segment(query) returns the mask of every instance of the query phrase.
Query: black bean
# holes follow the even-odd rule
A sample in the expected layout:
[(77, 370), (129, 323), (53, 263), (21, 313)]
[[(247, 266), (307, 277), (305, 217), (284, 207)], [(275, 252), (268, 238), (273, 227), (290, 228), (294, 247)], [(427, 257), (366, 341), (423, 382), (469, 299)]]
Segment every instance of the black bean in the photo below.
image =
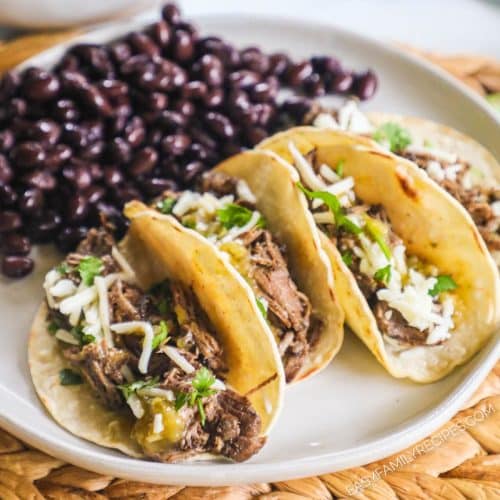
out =
[(61, 122), (69, 122), (78, 121), (80, 117), (80, 113), (78, 108), (76, 104), (73, 100), (69, 99), (58, 99), (54, 104), (52, 110), (52, 114), (53, 118)]
[(334, 73), (332, 72), (337, 72), (341, 69), (340, 62), (336, 58), (329, 56), (313, 56), (310, 61), (313, 67), (314, 71), (322, 75), (327, 72)]
[(92, 177), (90, 172), (88, 168), (82, 165), (69, 165), (63, 168), (62, 173), (63, 177), (77, 190), (83, 190), (87, 188), (91, 185), (92, 181)]
[(185, 127), (187, 123), (186, 117), (180, 113), (168, 110), (164, 110), (160, 115), (158, 119), (158, 124), (163, 128), (168, 131), (175, 131)]
[(0, 152), (5, 153), (11, 150), (14, 145), (15, 141), (15, 138), (13, 133), (11, 129), (6, 129), (0, 132)]
[[(181, 99), (177, 101), (173, 104), (173, 109), (182, 115), (188, 118), (192, 117), (195, 113), (196, 112), (196, 108), (194, 104), (192, 102), (185, 99)], [(207, 98), (208, 100), (208, 96), (207, 94)]]
[(167, 3), (162, 10), (162, 16), (165, 21), (170, 24), (175, 25), (181, 21), (181, 15), (179, 10), (177, 6), (173, 3)]
[(212, 87), (218, 87), (223, 84), (224, 78), (224, 70), (223, 65), (220, 59), (216, 56), (212, 54), (205, 54), (197, 61), (195, 71), (197, 70), (201, 79), (208, 85)]
[(65, 217), (68, 222), (73, 224), (84, 220), (88, 213), (89, 209), (87, 199), (83, 194), (77, 194), (69, 198), (67, 203)]
[(111, 186), (115, 186), (123, 182), (124, 177), (122, 171), (118, 167), (114, 166), (108, 166), (103, 169), (103, 178), (106, 185)]
[(38, 188), (33, 188), (27, 190), (22, 193), (19, 199), (18, 204), (19, 210), (24, 214), (29, 215), (33, 215), (40, 214), (44, 206), (44, 196), (42, 191)]
[(17, 212), (10, 210), (0, 211), (0, 233), (9, 232), (19, 229), (22, 225), (22, 221), (21, 216)]
[(101, 186), (93, 185), (82, 191), (82, 194), (85, 198), (90, 204), (95, 204), (100, 201), (104, 198), (106, 194), (106, 189)]
[(7, 117), (11, 118), (19, 117), (23, 117), (27, 114), (28, 106), (26, 100), (19, 98), (13, 98), (5, 105), (5, 112)]
[(109, 116), (112, 112), (112, 108), (109, 102), (99, 90), (96, 86), (91, 85), (86, 88), (80, 90), (78, 95), (81, 100), (83, 105), (87, 110), (100, 116)]
[(312, 102), (308, 99), (301, 97), (293, 97), (295, 98), (290, 98), (285, 101), (282, 106), (282, 110), (286, 113), (289, 113), (296, 121), (300, 123), (302, 119), (312, 108)]
[(34, 267), (34, 262), (31, 258), (23, 256), (10, 256), (8, 255), (3, 257), (2, 264), (2, 273), (6, 276), (12, 278), (20, 278), (25, 276), (31, 273)]
[(369, 70), (368, 71), (357, 76), (356, 76), (354, 84), (354, 90), (357, 96), (362, 100), (366, 100), (372, 97), (375, 93), (377, 89), (378, 84), (378, 80), (376, 76), (373, 71)]
[(134, 156), (131, 163), (129, 169), (132, 175), (136, 176), (143, 175), (151, 171), (154, 167), (158, 159), (158, 154), (152, 147), (146, 146), (137, 152)]
[(3, 154), (0, 154), (0, 185), (4, 185), (9, 183), (12, 179), (13, 175), (13, 173), (8, 160)]
[(241, 51), (241, 63), (244, 68), (254, 71), (260, 74), (266, 73), (270, 69), (270, 64), (268, 56), (262, 53), (260, 49), (256, 47), (250, 47)]
[(344, 93), (348, 92), (351, 88), (353, 84), (354, 80), (353, 73), (342, 71), (332, 75), (328, 87), (329, 90), (338, 93)]
[(107, 147), (107, 156), (111, 161), (119, 164), (128, 163), (131, 158), (131, 147), (129, 143), (124, 139), (120, 137), (115, 137)]
[(131, 46), (136, 52), (141, 54), (145, 54), (151, 58), (160, 56), (160, 48), (156, 44), (151, 37), (144, 33), (137, 32), (133, 32), (126, 38)]
[(193, 40), (192, 36), (189, 32), (184, 30), (179, 29), (175, 31), (172, 43), (172, 47), (173, 55), (176, 60), (180, 62), (185, 62), (189, 61), (194, 57), (195, 49)]
[(324, 95), (326, 92), (324, 83), (321, 77), (318, 73), (313, 73), (305, 79), (304, 84), (304, 91), (308, 96), (316, 97)]
[(45, 71), (40, 71), (36, 73), (26, 74), (22, 86), (22, 92), (25, 97), (32, 101), (39, 102), (47, 101), (53, 98), (58, 94), (60, 87), (59, 79), (55, 76)]
[(222, 88), (213, 88), (208, 91), (203, 101), (205, 107), (210, 108), (215, 108), (221, 106), (224, 100), (224, 92)]
[(40, 189), (44, 191), (49, 191), (53, 190), (56, 186), (57, 182), (53, 175), (50, 172), (42, 170), (35, 170), (22, 177), (22, 181), (29, 186)]
[(143, 120), (138, 116), (133, 116), (130, 120), (125, 127), (124, 132), (124, 137), (131, 147), (135, 148), (139, 146), (143, 143), (146, 134)]
[(13, 206), (17, 202), (18, 196), (15, 190), (9, 185), (0, 185), (0, 205), (3, 207), (9, 207)]
[(6, 71), (0, 79), (0, 102), (5, 102), (13, 96), (18, 88), (20, 83), (20, 78), (18, 74), (11, 71)]
[(240, 88), (245, 89), (253, 86), (259, 82), (261, 78), (259, 74), (255, 72), (247, 70), (241, 70), (230, 73), (228, 78), (230, 85), (236, 88)]
[(256, 145), (266, 138), (268, 134), (265, 128), (259, 127), (251, 127), (245, 131), (245, 138), (249, 146), (252, 147)]
[(41, 119), (29, 125), (25, 131), (26, 137), (32, 140), (41, 142), (50, 145), (55, 145), (57, 142), (61, 134), (61, 129), (59, 125), (55, 122), (49, 119)]
[(170, 179), (158, 178), (152, 177), (154, 178), (147, 179), (143, 181), (143, 188), (147, 195), (152, 197), (157, 196), (166, 191), (174, 191), (178, 190), (178, 186), (176, 182)]
[(281, 78), (285, 76), (288, 70), (291, 63), (290, 59), (287, 54), (281, 53), (274, 53), (269, 56), (269, 67), (268, 72), (276, 77)]
[(32, 168), (41, 165), (45, 159), (46, 154), (44, 149), (40, 143), (32, 141), (27, 141), (18, 144), (11, 152), (11, 158), (14, 164), (22, 168)]
[(189, 163), (185, 166), (182, 175), (182, 180), (187, 184), (191, 183), (194, 179), (206, 169), (206, 166), (202, 163), (198, 161)]
[(191, 142), (189, 135), (183, 134), (173, 134), (165, 137), (161, 142), (161, 147), (163, 152), (168, 155), (177, 156), (181, 156), (186, 150), (189, 146)]
[(39, 217), (33, 218), (26, 229), (28, 236), (31, 238), (33, 242), (40, 243), (45, 243), (51, 241), (57, 232), (61, 224), (61, 216), (56, 212), (52, 210), (48, 210)]
[(161, 20), (149, 26), (148, 31), (149, 35), (154, 39), (159, 46), (163, 48), (167, 47), (171, 39), (171, 28), (165, 21)]
[(129, 88), (125, 82), (119, 80), (113, 79), (105, 79), (98, 84), (98, 88), (102, 95), (104, 95), (110, 102), (115, 102), (121, 98), (128, 95)]
[(308, 77), (312, 74), (313, 70), (312, 64), (308, 61), (304, 61), (291, 65), (288, 70), (286, 77), (287, 83), (293, 87), (300, 87)]
[(253, 102), (262, 103), (272, 101), (275, 99), (278, 90), (267, 82), (263, 81), (258, 83), (249, 89), (249, 93), (251, 98)]
[(131, 51), (130, 47), (126, 42), (122, 41), (117, 41), (119, 42), (112, 43), (109, 48), (109, 51), (112, 58), (116, 63), (121, 63), (129, 59), (131, 55)]
[(64, 144), (58, 144), (53, 148), (46, 153), (46, 157), (42, 165), (51, 172), (57, 172), (62, 165), (71, 158), (73, 153), (71, 148)]
[(73, 147), (78, 148), (83, 148), (87, 146), (89, 142), (88, 137), (88, 132), (85, 128), (78, 124), (72, 122), (68, 122), (63, 124), (62, 133), (62, 140), (66, 143)]
[(98, 160), (105, 148), (105, 144), (104, 141), (96, 141), (83, 148), (79, 153), (79, 157), (85, 160)]
[(221, 138), (225, 139), (229, 139), (233, 137), (235, 133), (234, 127), (231, 122), (227, 117), (220, 113), (214, 112), (208, 112), (205, 118), (205, 121), (210, 130), (212, 130), (215, 134)]
[(12, 233), (5, 236), (4, 241), (4, 250), (7, 255), (19, 255), (24, 256), (29, 254), (31, 250), (31, 245), (29, 239), (25, 236), (16, 233)]
[(193, 99), (191, 100), (199, 99), (203, 100), (207, 94), (207, 86), (204, 82), (200, 81), (191, 81), (183, 85), (182, 89), (181, 94), (184, 99)]

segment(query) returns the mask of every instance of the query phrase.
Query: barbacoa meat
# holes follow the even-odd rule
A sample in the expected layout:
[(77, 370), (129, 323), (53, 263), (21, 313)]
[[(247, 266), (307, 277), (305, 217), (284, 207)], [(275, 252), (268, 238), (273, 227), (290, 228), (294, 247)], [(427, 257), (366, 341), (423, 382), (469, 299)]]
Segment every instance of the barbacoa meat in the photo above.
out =
[(309, 346), (307, 336), (310, 323), (311, 306), (308, 298), (300, 292), (291, 277), (286, 262), (280, 249), (274, 241), (270, 232), (263, 229), (254, 229), (242, 236), (242, 243), (249, 250), (251, 258), (251, 276), (259, 290), (259, 295), (267, 301), (270, 321), (281, 333), (280, 337), (279, 348), (282, 355), (287, 381), (293, 380), (303, 363), (309, 350)]
[(105, 342), (95, 342), (85, 346), (81, 349), (78, 347), (72, 347), (63, 351), (64, 357), (70, 361), (82, 374), (84, 378), (93, 390), (101, 402), (107, 407), (111, 409), (120, 409), (126, 404), (120, 389), (116, 386), (125, 382), (121, 369), (129, 361), (129, 354), (124, 350), (108, 347), (106, 346)]
[[(446, 178), (441, 181), (434, 180), (460, 202), (469, 213), (473, 219), (490, 250), (496, 251), (500, 250), (500, 218), (496, 216), (491, 206), (492, 203), (500, 200), (500, 191), (497, 187), (475, 186), (468, 188), (464, 187), (462, 181), (466, 172), (470, 170), (470, 164), (463, 162), (457, 162), (461, 165), (461, 169), (457, 172), (455, 180)], [(429, 161), (435, 159), (430, 152), (429, 154), (406, 152), (402, 152), (401, 155), (414, 162), (421, 168), (426, 170)], [(444, 169), (450, 165), (438, 160)]]
[(176, 313), (180, 328), (185, 334), (191, 335), (196, 346), (206, 362), (210, 369), (217, 373), (224, 372), (226, 368), (222, 355), (222, 349), (217, 341), (211, 334), (208, 327), (208, 321), (205, 314), (198, 305), (195, 295), (191, 290), (187, 290), (178, 284), (172, 283), (171, 288), (173, 309)]
[[(238, 462), (246, 460), (260, 450), (265, 443), (265, 438), (259, 436), (261, 425), (260, 418), (247, 398), (227, 389), (207, 398), (203, 402), (206, 418), (205, 427), (201, 425), (197, 407), (184, 406), (181, 411), (187, 423), (177, 450), (153, 455), (152, 458), (164, 462), (172, 463), (201, 452), (220, 454)], [(173, 368), (161, 386), (176, 392), (189, 392), (191, 385), (188, 376)]]
[(219, 196), (223, 196), (231, 194), (236, 195), (238, 179), (221, 172), (208, 172), (201, 177), (199, 188), (201, 192), (211, 192)]

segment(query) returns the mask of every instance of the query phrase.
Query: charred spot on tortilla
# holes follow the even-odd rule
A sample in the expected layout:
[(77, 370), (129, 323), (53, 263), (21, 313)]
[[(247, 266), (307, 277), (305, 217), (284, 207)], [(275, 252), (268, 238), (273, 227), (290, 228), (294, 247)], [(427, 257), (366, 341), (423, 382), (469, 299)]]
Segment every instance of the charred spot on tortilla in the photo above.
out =
[(398, 166), (395, 170), (396, 177), (401, 187), (408, 197), (416, 200), (418, 196), (418, 193), (415, 187), (414, 179), (408, 174), (405, 168), (398, 165)]

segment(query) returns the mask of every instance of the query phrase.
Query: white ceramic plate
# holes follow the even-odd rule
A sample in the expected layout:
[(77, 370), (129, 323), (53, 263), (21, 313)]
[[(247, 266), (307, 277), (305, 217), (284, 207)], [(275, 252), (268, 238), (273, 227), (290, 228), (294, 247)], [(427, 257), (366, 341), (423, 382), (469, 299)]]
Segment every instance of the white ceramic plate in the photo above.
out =
[[(26, 355), (26, 340), (31, 319), (42, 296), (41, 285), (42, 277), (55, 258), (54, 252), (44, 249), (43, 260), (37, 260), (37, 271), (27, 279), (16, 282), (0, 281), (0, 311), (2, 319), (0, 334), (0, 421), (3, 427), (35, 446), (55, 456), (89, 469), (126, 478), (161, 483), (199, 485), (217, 485), (279, 480), (322, 473), (360, 465), (386, 456), (412, 444), (436, 429), (454, 414), (472, 393), (495, 363), (500, 353), (500, 335), (496, 336), (472, 361), (438, 383), (421, 385), (391, 378), (357, 339), (347, 333), (345, 344), (334, 362), (318, 376), (287, 390), (283, 412), (262, 452), (245, 464), (209, 463), (168, 465), (135, 460), (76, 438), (66, 432), (51, 420), (37, 399), (29, 377)], [(200, 19), (203, 32), (223, 35), (239, 44), (258, 44), (267, 50), (284, 49), (296, 57), (327, 53), (338, 55), (346, 65), (361, 68), (368, 66), (375, 68), (381, 79), (380, 91), (367, 108), (424, 116), (446, 123), (472, 135), (500, 157), (500, 125), (482, 101), (442, 72), (396, 50), (340, 29), (290, 22), (250, 18), (219, 18)], [(108, 27), (85, 37), (89, 41), (105, 41), (138, 26), (136, 22)], [(62, 52), (63, 48), (56, 48), (34, 58), (28, 63), (50, 65)]]

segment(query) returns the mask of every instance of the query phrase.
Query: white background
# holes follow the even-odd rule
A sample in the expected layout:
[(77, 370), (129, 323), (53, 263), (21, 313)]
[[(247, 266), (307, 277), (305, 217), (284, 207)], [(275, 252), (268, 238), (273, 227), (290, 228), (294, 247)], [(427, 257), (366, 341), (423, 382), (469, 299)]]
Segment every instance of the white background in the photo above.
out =
[(383, 40), (404, 42), (425, 49), (439, 50), (448, 53), (467, 52), (493, 56), (500, 59), (500, 0), (256, 0), (180, 0), (179, 3), (188, 17), (195, 14), (241, 12), (273, 15), (326, 22), (342, 26)]

